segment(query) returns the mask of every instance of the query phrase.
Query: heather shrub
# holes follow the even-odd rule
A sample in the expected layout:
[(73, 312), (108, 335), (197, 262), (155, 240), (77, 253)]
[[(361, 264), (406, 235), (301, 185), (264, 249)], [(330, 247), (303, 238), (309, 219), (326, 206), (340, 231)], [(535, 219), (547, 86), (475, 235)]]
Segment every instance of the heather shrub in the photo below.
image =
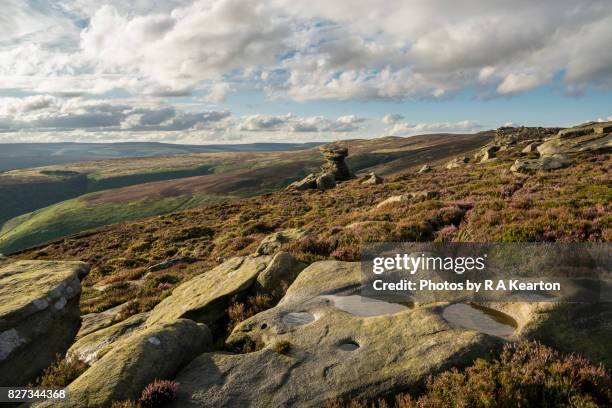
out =
[(347, 403), (334, 402), (326, 406), (331, 408), (366, 407), (381, 408), (392, 406), (399, 408), (449, 408), (454, 407), (477, 408), (509, 408), (520, 407), (529, 408), (578, 407), (583, 408), (608, 407), (612, 406), (612, 380), (609, 373), (601, 366), (594, 365), (585, 358), (574, 354), (562, 355), (550, 348), (535, 342), (524, 342), (506, 345), (498, 358), (488, 361), (481, 359), (476, 360), (473, 365), (462, 370), (455, 368), (429, 378), (424, 394), (417, 398), (406, 394), (395, 395), (392, 405), (380, 399), (369, 404), (358, 400)]
[(175, 381), (165, 380), (156, 380), (145, 387), (139, 400), (140, 406), (143, 408), (155, 408), (160, 407), (174, 400), (176, 397), (178, 385)]
[(227, 313), (229, 320), (227, 327), (227, 332), (230, 333), (237, 324), (258, 313), (274, 306), (276, 302), (272, 296), (259, 294), (254, 296), (249, 296), (243, 303), (234, 298), (227, 310)]
[(280, 340), (282, 341), (278, 341), (273, 344), (273, 349), (276, 353), (285, 355), (286, 354), (290, 351), (291, 347), (291, 343), (290, 342), (285, 340)]
[(595, 366), (584, 358), (573, 354), (564, 356), (550, 348), (534, 342), (526, 342), (505, 346), (499, 358), (489, 362), (480, 359), (462, 372), (456, 369), (442, 373), (428, 381), (426, 394), (422, 396), (414, 406), (423, 407), (442, 407), (457, 406), (478, 408), (483, 407), (604, 407), (612, 405), (612, 382), (610, 376), (602, 366)]
[(87, 365), (76, 358), (63, 358), (60, 354), (56, 354), (56, 361), (46, 368), (41, 375), (37, 379), (34, 386), (52, 388), (62, 388), (68, 385), (84, 372), (88, 367)]
[(111, 408), (141, 408), (141, 406), (139, 403), (132, 400), (126, 400), (122, 401), (113, 401), (111, 405)]

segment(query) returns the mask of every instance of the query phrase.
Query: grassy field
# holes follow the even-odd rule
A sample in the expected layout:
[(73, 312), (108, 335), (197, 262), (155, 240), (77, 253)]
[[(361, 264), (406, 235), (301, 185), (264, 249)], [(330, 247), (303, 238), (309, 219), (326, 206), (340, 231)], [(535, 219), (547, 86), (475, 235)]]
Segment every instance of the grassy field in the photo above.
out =
[[(324, 161), (317, 148), (291, 152), (221, 153), (175, 157), (125, 159), (83, 163), (69, 166), (9, 172), (9, 176), (36, 179), (42, 175), (50, 179), (65, 178), (74, 180), (87, 174), (87, 190), (99, 190), (102, 186), (117, 187), (78, 196), (7, 220), (0, 231), (0, 252), (9, 253), (67, 235), (117, 222), (137, 219), (200, 206), (230, 197), (248, 197), (275, 191), (319, 168)], [(373, 170), (382, 175), (389, 175), (428, 163), (445, 160), (456, 154), (474, 149), (491, 138), (488, 134), (466, 135), (450, 135), (446, 134), (407, 138), (392, 137), (373, 140), (355, 140), (347, 142), (350, 150), (349, 165), (356, 173)], [(24, 208), (24, 202), (33, 201), (32, 197), (24, 198), (15, 192), (12, 205), (17, 208)], [(33, 194), (27, 184), (17, 184), (16, 188), (24, 194)], [(186, 177), (199, 171), (207, 174)], [(56, 186), (48, 189), (52, 192), (62, 189)], [(202, 160), (207, 160), (208, 165), (202, 165)], [(44, 187), (49, 183), (39, 182)]]

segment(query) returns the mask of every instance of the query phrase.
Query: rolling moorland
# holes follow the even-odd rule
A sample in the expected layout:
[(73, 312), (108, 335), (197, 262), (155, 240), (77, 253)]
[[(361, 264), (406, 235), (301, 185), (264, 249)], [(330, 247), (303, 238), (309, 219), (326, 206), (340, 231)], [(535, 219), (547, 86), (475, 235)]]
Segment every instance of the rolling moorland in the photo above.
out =
[[(53, 340), (57, 330), (16, 345), (14, 354), (35, 348), (43, 338), (61, 354), (53, 364), (48, 355), (38, 357), (43, 374), (27, 381), (68, 388), (70, 402), (44, 403), (37, 406), (80, 406), (147, 407), (165, 401), (172, 407), (267, 406), (383, 407), (514, 406), (606, 407), (612, 405), (610, 303), (577, 304), (521, 303), (459, 304), (471, 313), (487, 314), (489, 320), (504, 327), (504, 334), (449, 319), (450, 304), (439, 302), (407, 306), (398, 304), (373, 316), (344, 302), (359, 293), (361, 244), (369, 242), (399, 241), (474, 242), (609, 242), (612, 237), (610, 158), (612, 143), (612, 124), (593, 123), (570, 129), (501, 128), (482, 137), (478, 143), (457, 153), (449, 140), (447, 152), (436, 156), (431, 149), (399, 149), (394, 138), (362, 142), (376, 147), (378, 154), (371, 158), (352, 142), (324, 149), (337, 153), (348, 147), (348, 165), (354, 173), (364, 169), (373, 172), (330, 184), (302, 182), (257, 195), (239, 197), (182, 211), (105, 226), (20, 251), (1, 261), (0, 268), (28, 269), (29, 277), (51, 276), (70, 290), (44, 292), (44, 279), (31, 297), (57, 306), (35, 309), (38, 321), (53, 320), (67, 338)], [(13, 282), (12, 293), (19, 293), (20, 284)], [(313, 166), (293, 177), (312, 172)]]
[(0, 152), (0, 172), (18, 169), (95, 160), (99, 160), (126, 157), (150, 157), (196, 153), (231, 152), (268, 151), (301, 149), (313, 146), (317, 143), (296, 144), (286, 143), (265, 143), (222, 145), (183, 145), (149, 142), (103, 143), (78, 143), (65, 142), (61, 143), (4, 143)]
[[(135, 158), (85, 162), (67, 165), (18, 170), (0, 173), (0, 192), (5, 198), (0, 205), (0, 252), (9, 253), (81, 231), (123, 221), (147, 217), (224, 201), (238, 197), (253, 196), (280, 189), (318, 168), (324, 161), (315, 147), (297, 151), (210, 153), (148, 158)], [(356, 140), (346, 142), (352, 152), (347, 162), (356, 172), (375, 171), (382, 175), (390, 175), (425, 162), (436, 162), (475, 148), (491, 138), (491, 132), (473, 135), (432, 135), (409, 138), (388, 138), (376, 141)]]

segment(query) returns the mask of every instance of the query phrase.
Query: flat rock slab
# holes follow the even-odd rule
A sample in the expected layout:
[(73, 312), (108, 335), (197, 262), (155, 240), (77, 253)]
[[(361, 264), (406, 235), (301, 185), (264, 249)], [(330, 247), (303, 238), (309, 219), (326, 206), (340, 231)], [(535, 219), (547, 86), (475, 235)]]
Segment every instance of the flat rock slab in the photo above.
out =
[[(360, 263), (324, 261), (314, 264), (302, 271), (280, 304), (245, 321), (236, 328), (227, 341), (229, 346), (239, 345), (248, 341), (261, 345), (262, 349), (248, 354), (206, 353), (198, 357), (176, 377), (181, 385), (175, 407), (217, 407), (221, 406), (282, 407), (320, 407), (332, 400), (345, 397), (367, 398), (414, 386), (422, 382), (429, 375), (452, 366), (467, 364), (477, 357), (485, 354), (499, 343), (499, 339), (473, 331), (452, 327), (442, 318), (440, 304), (413, 309), (399, 308), (388, 314), (366, 317), (353, 314), (336, 307), (325, 295), (355, 289), (360, 280)], [(279, 344), (289, 345), (284, 350)]]
[(80, 323), (79, 299), (80, 295), (80, 277), (88, 271), (87, 265), (79, 262), (31, 261), (10, 261), (0, 264), (0, 384), (7, 386), (22, 385), (34, 380), (42, 370), (55, 360), (55, 354), (64, 354), (77, 333)]
[(115, 343), (122, 339), (126, 338), (135, 332), (143, 328), (144, 324), (149, 316), (149, 312), (145, 312), (130, 317), (120, 322), (90, 333), (80, 338), (72, 345), (68, 351), (68, 355), (90, 365), (102, 357), (106, 352), (110, 351)]
[(212, 340), (211, 331), (203, 324), (199, 324), (187, 319), (180, 319), (172, 323), (156, 325), (135, 333), (115, 343), (114, 347), (67, 387), (68, 400), (57, 402), (49, 402), (37, 405), (37, 407), (108, 407), (114, 401), (138, 398), (144, 388), (155, 379), (172, 379), (178, 370), (202, 352), (210, 349)]
[(217, 267), (194, 278), (180, 285), (173, 290), (172, 295), (165, 299), (153, 309), (146, 325), (171, 322), (183, 317), (208, 324), (212, 324), (224, 314), (229, 299), (234, 295), (250, 288), (260, 273), (265, 270), (272, 257), (263, 255), (258, 257), (250, 256), (232, 258)]
[(81, 320), (82, 320), (80, 329), (76, 337), (79, 339), (93, 332), (103, 329), (112, 325), (117, 315), (129, 302), (127, 302), (98, 313), (91, 313), (82, 315)]

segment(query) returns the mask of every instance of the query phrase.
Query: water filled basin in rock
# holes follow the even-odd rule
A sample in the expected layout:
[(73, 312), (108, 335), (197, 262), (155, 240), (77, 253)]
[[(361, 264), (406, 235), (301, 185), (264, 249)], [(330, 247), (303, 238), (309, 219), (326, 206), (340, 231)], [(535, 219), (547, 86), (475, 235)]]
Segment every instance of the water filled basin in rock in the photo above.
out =
[(511, 337), (516, 328), (516, 322), (509, 316), (497, 311), (479, 306), (462, 303), (457, 303), (446, 307), (443, 311), (442, 316), (445, 320), (454, 325), (474, 330), (491, 335), (506, 338)]
[(387, 302), (381, 300), (365, 297), (358, 295), (323, 295), (321, 297), (337, 308), (357, 316), (367, 317), (398, 313), (410, 308), (403, 304)]
[(345, 351), (354, 351), (358, 349), (360, 347), (359, 344), (353, 341), (348, 341), (341, 343), (339, 346), (340, 350)]
[(281, 318), (284, 324), (291, 326), (298, 326), (307, 324), (313, 322), (315, 319), (313, 314), (306, 312), (292, 312), (285, 315)]

